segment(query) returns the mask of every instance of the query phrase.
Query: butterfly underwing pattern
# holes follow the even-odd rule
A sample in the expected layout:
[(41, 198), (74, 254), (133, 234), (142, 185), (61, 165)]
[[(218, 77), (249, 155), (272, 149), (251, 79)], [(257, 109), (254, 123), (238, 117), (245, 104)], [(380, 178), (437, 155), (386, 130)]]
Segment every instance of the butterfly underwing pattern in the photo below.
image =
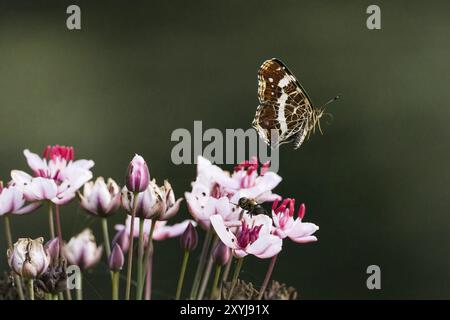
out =
[(262, 139), (269, 145), (274, 148), (285, 143), (294, 142), (294, 149), (299, 148), (311, 131), (314, 131), (316, 126), (320, 127), (320, 119), (324, 113), (324, 109), (313, 108), (311, 100), (301, 85), (296, 78), (280, 60), (274, 58), (266, 61), (261, 66), (258, 73), (258, 92), (259, 104), (252, 124)]

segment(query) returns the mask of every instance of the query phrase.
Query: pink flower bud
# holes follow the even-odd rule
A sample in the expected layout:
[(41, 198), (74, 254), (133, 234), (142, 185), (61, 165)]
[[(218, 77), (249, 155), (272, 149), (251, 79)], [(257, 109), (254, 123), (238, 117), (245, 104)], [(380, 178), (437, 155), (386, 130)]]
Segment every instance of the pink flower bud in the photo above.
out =
[(182, 249), (190, 251), (194, 251), (197, 246), (198, 240), (198, 235), (196, 230), (192, 223), (189, 223), (186, 229), (182, 235), (180, 241)]
[(48, 252), (51, 259), (51, 262), (57, 263), (59, 260), (60, 249), (60, 245), (58, 237), (55, 237), (47, 242), (44, 246), (44, 247)]
[(112, 246), (119, 245), (121, 248), (122, 252), (127, 252), (129, 248), (130, 243), (129, 242), (129, 234), (125, 228), (117, 232), (112, 241)]
[(108, 264), (111, 271), (117, 272), (121, 270), (124, 264), (124, 255), (122, 250), (120, 246), (116, 243), (113, 247), (111, 254), (108, 260)]
[(230, 259), (231, 256), (231, 252), (229, 248), (221, 241), (219, 241), (215, 247), (214, 247), (212, 255), (213, 259), (214, 262), (222, 266), (226, 265)]
[(146, 163), (144, 159), (140, 156), (136, 154), (129, 165), (126, 180), (126, 185), (128, 190), (137, 193), (142, 192), (147, 189), (150, 181), (150, 174)]

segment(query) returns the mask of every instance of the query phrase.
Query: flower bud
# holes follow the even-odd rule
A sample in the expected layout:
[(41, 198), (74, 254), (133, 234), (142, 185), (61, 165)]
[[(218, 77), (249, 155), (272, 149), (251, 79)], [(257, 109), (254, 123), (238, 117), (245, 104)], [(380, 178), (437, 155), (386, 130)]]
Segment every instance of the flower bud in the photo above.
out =
[(101, 257), (102, 253), (102, 246), (97, 247), (96, 243), (95, 238), (90, 229), (86, 229), (76, 236), (71, 238), (69, 242), (64, 246), (64, 254), (69, 264), (77, 265), (83, 270), (88, 269), (98, 263)]
[(47, 242), (44, 246), (44, 247), (48, 252), (52, 263), (57, 263), (59, 260), (60, 248), (60, 244), (59, 239), (60, 238), (56, 237)]
[(128, 166), (128, 170), (126, 180), (126, 185), (128, 190), (132, 192), (137, 193), (142, 192), (147, 189), (150, 181), (150, 174), (146, 163), (144, 159), (140, 156), (136, 154)]
[(129, 235), (126, 229), (125, 228), (117, 232), (112, 241), (112, 246), (114, 247), (116, 244), (119, 245), (122, 251), (123, 252), (127, 252), (129, 248), (130, 243), (129, 242)]
[(42, 237), (34, 240), (27, 238), (20, 238), (14, 245), (12, 250), (8, 249), (7, 253), (8, 259), (8, 264), (15, 273), (27, 279), (34, 279), (38, 277), (46, 271), (49, 265), (51, 259), (49, 254), (44, 248), (43, 243), (44, 239)]
[(226, 265), (229, 261), (231, 256), (231, 252), (229, 248), (221, 241), (218, 241), (218, 242), (214, 248), (212, 253), (213, 261), (217, 264), (221, 265), (222, 266)]
[(189, 223), (186, 229), (182, 235), (180, 241), (182, 249), (190, 251), (194, 251), (197, 246), (198, 240), (198, 235), (196, 230), (192, 223)]
[(108, 260), (108, 264), (111, 271), (117, 272), (121, 270), (124, 264), (124, 255), (120, 246), (116, 243), (113, 248), (110, 256)]

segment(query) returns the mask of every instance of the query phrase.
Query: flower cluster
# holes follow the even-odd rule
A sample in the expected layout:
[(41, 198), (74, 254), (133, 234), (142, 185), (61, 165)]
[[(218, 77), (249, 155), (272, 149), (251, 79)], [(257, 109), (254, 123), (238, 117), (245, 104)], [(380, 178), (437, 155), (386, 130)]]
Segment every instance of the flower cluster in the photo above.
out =
[[(0, 216), (4, 217), (8, 246), (7, 257), (20, 298), (34, 298), (35, 289), (44, 292), (44, 298), (72, 299), (71, 288), (67, 284), (67, 270), (72, 266), (78, 267), (76, 293), (76, 298), (82, 299), (82, 276), (85, 271), (97, 265), (104, 255), (104, 260), (110, 271), (112, 299), (131, 299), (132, 282), (135, 277), (136, 291), (133, 295), (136, 299), (150, 299), (152, 290), (153, 257), (156, 246), (154, 242), (179, 237), (183, 258), (175, 298), (179, 299), (183, 293), (184, 278), (190, 254), (196, 250), (199, 239), (197, 226), (206, 231), (197, 269), (190, 293), (190, 299), (203, 299), (207, 291), (212, 267), (216, 264), (214, 280), (209, 290), (211, 299), (233, 297), (243, 260), (248, 254), (262, 259), (273, 258), (259, 293), (259, 297), (272, 296), (265, 293), (276, 259), (283, 247), (283, 241), (287, 238), (302, 244), (317, 241), (315, 233), (318, 229), (317, 225), (303, 221), (306, 209), (302, 203), (296, 211), (295, 199), (282, 197), (273, 191), (283, 179), (279, 175), (269, 170), (270, 163), (260, 164), (255, 157), (236, 165), (232, 172), (225, 171), (200, 155), (197, 160), (197, 175), (191, 186), (191, 191), (184, 193), (187, 209), (192, 217), (180, 222), (169, 222), (182, 208), (184, 198), (177, 198), (169, 181), (165, 180), (159, 185), (151, 175), (147, 163), (142, 156), (137, 155), (131, 160), (122, 187), (111, 178), (98, 177), (92, 181), (94, 161), (90, 160), (75, 160), (73, 147), (57, 146), (47, 146), (41, 156), (25, 149), (24, 154), (31, 171), (11, 170), (11, 179), (5, 187), (0, 182)], [(12, 244), (10, 217), (33, 212), (43, 204), (47, 204), (50, 240), (45, 245), (42, 237), (35, 239), (21, 238)], [(91, 229), (86, 228), (66, 242), (63, 235), (60, 213), (61, 207), (76, 199), (86, 213), (101, 222), (103, 240), (98, 242)], [(109, 219), (117, 212), (123, 212), (123, 223), (115, 225), (115, 234), (111, 241), (109, 233)], [(126, 269), (126, 280), (124, 293), (119, 291), (119, 274)], [(236, 260), (232, 279), (228, 282), (228, 274), (233, 265)], [(243, 200), (250, 199), (251, 206), (242, 206)], [(266, 210), (266, 203), (272, 203), (272, 210)], [(227, 283), (227, 290), (223, 291), (221, 283)], [(24, 290), (23, 285), (28, 283), (28, 291)]]

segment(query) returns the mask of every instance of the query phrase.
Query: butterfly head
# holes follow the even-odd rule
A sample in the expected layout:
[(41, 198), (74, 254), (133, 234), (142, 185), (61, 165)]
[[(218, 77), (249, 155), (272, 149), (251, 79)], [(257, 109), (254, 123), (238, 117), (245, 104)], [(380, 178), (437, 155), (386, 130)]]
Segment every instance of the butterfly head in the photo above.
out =
[(321, 128), (320, 121), (323, 116), (328, 116), (332, 119), (333, 117), (331, 113), (324, 112), (326, 111), (326, 106), (340, 99), (340, 98), (339, 94), (332, 99), (325, 103), (321, 108), (313, 109), (312, 118), (312, 131), (315, 132), (316, 125), (321, 134), (323, 134), (323, 132)]

